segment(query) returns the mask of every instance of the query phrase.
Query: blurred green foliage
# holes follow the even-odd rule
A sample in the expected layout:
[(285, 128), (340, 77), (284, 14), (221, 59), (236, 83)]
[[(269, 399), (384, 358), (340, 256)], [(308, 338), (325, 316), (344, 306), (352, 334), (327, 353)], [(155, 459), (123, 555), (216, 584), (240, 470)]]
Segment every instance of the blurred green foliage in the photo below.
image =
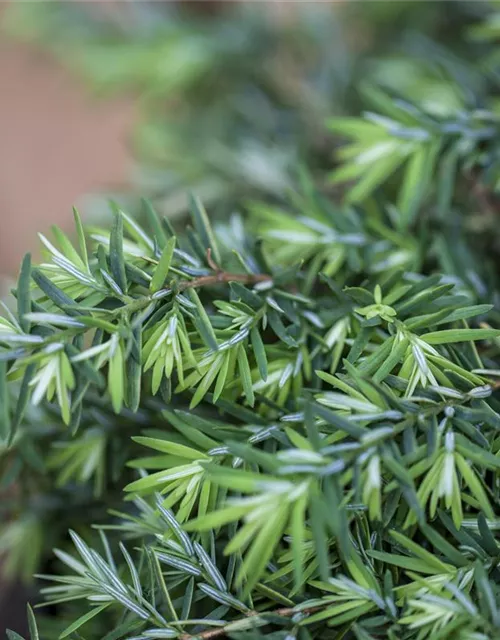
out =
[(455, 109), (463, 99), (462, 90), (454, 87), (454, 80), (466, 80), (467, 91), (477, 94), (486, 90), (484, 77), (473, 64), (477, 54), (460, 35), (464, 26), (488, 13), (487, 3), (419, 3), (373, 2), (306, 4), (131, 2), (124, 3), (38, 2), (11, 4), (4, 19), (11, 34), (41, 43), (88, 81), (90, 89), (104, 95), (110, 92), (130, 93), (138, 103), (139, 117), (132, 144), (138, 165), (137, 178), (142, 194), (146, 190), (168, 214), (185, 209), (185, 190), (193, 188), (206, 203), (215, 202), (227, 213), (242, 196), (261, 194), (281, 195), (292, 186), (291, 170), (301, 161), (319, 173), (331, 165), (336, 138), (326, 133), (321, 123), (329, 115), (359, 112), (366, 104), (358, 89), (365, 80), (395, 90), (426, 108)]

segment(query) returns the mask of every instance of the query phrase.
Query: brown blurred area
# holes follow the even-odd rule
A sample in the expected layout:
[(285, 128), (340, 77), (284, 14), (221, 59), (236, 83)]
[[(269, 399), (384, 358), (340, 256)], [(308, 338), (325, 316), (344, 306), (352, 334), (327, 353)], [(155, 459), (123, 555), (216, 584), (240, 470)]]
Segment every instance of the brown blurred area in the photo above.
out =
[(85, 194), (127, 185), (131, 172), (131, 157), (127, 145), (134, 118), (134, 105), (124, 100), (98, 101), (66, 70), (47, 54), (29, 45), (14, 43), (0, 35), (0, 196), (0, 277), (15, 274), (21, 257), (27, 251), (37, 249), (36, 231), (45, 231), (54, 222), (67, 229), (72, 225), (72, 205), (77, 204)]

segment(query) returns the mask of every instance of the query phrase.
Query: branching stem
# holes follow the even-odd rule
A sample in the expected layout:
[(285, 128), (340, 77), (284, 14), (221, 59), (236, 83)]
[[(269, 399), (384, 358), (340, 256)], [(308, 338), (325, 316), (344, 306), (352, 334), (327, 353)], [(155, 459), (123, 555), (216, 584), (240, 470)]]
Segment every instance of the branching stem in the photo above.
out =
[[(215, 273), (210, 275), (201, 276), (188, 280), (181, 280), (174, 284), (176, 290), (181, 292), (191, 288), (200, 288), (208, 286), (212, 286), (223, 283), (238, 282), (244, 284), (252, 285), (262, 282), (271, 282), (273, 278), (270, 274), (254, 273), (241, 274), (223, 271), (213, 260), (210, 249), (207, 249), (207, 261), (210, 267)], [(172, 288), (158, 290), (153, 296), (147, 296), (135, 299), (124, 306), (115, 310), (115, 314), (120, 314), (126, 309), (129, 311), (136, 311), (148, 305), (156, 299), (164, 297), (171, 293), (174, 289)]]
[[(286, 607), (269, 612), (250, 611), (246, 616), (246, 618), (250, 618), (268, 614), (269, 615), (285, 618), (290, 618), (297, 613), (310, 614), (322, 609), (317, 606), (301, 610), (298, 610), (294, 607)], [(180, 640), (212, 640), (216, 638), (220, 638), (226, 635), (228, 627), (235, 624), (235, 621), (234, 621), (225, 626), (214, 629), (210, 629), (195, 635), (187, 634), (180, 635)]]
[(210, 268), (214, 271), (214, 275), (203, 276), (187, 281), (182, 281), (178, 283), (178, 287), (182, 291), (189, 288), (197, 288), (214, 285), (219, 283), (240, 282), (246, 284), (255, 284), (261, 282), (271, 281), (273, 276), (266, 274), (256, 274), (252, 273), (244, 274), (236, 274), (223, 271), (215, 262), (212, 256), (211, 249), (207, 248), (207, 261)]
[(201, 276), (188, 281), (180, 281), (178, 284), (179, 289), (182, 291), (189, 288), (197, 288), (214, 285), (220, 283), (239, 282), (245, 284), (255, 284), (261, 282), (272, 281), (272, 276), (265, 274), (240, 274), (228, 273), (223, 271), (219, 271), (213, 275)]

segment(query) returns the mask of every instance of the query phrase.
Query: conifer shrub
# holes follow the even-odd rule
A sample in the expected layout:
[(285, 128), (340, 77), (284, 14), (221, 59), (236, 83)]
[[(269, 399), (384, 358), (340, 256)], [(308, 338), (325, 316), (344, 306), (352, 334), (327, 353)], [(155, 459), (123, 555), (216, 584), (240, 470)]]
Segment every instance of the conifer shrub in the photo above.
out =
[(52, 240), (42, 236), (46, 260), (35, 268), (26, 256), (16, 285), (17, 310), (0, 319), (0, 380), (3, 488), (10, 487), (0, 544), (9, 550), (12, 571), (40, 573), (42, 609), (29, 612), (31, 638), (139, 639), (166, 638), (309, 640), (313, 638), (492, 639), (500, 634), (499, 597), (498, 492), (500, 405), (497, 395), (499, 336), (495, 312), (481, 287), (439, 273), (435, 249), (411, 225), (411, 218), (373, 200), (366, 208), (334, 206), (303, 173), (300, 186), (287, 204), (249, 203), (247, 214), (213, 225), (198, 198), (191, 198), (192, 225), (177, 231), (146, 202), (147, 228), (116, 207), (112, 229), (84, 229), (76, 211), (76, 242), (56, 228)]
[(41, 236), (45, 261), (36, 267), (25, 257), (14, 292), (16, 304), (0, 317), (0, 485), (2, 489), (0, 544), (8, 573), (26, 578), (36, 574), (41, 596), (28, 611), (31, 639), (116, 640), (124, 639), (351, 640), (495, 640), (500, 637), (499, 494), (500, 446), (498, 268), (499, 119), (496, 98), (498, 56), (489, 48), (499, 34), (495, 12), (473, 29), (478, 66), (443, 54), (444, 74), (413, 59), (407, 86), (384, 73), (410, 61), (375, 63), (373, 77), (382, 86), (362, 88), (368, 110), (358, 117), (336, 118), (329, 123), (331, 133), (345, 142), (329, 180), (322, 175), (322, 162), (313, 162), (314, 180), (304, 169), (286, 183), (297, 185), (286, 200), (278, 192), (241, 205), (244, 212), (223, 220), (207, 214), (199, 198), (190, 198), (191, 224), (175, 226), (145, 201), (140, 221), (114, 205), (112, 229), (84, 227), (76, 210), (74, 240), (55, 227), (52, 238)]

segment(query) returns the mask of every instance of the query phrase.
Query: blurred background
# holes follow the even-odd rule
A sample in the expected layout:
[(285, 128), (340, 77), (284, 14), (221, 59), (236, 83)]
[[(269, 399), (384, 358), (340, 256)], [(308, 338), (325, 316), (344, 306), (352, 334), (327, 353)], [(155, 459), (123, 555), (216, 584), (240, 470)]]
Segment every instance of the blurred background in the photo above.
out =
[(375, 79), (421, 99), (447, 105), (460, 99), (447, 84), (450, 75), (473, 73), (460, 58), (460, 26), (487, 12), (488, 2), (213, 2), (152, 2), (127, 0), (86, 2), (3, 2), (0, 11), (0, 76), (2, 83), (0, 113), (0, 272), (4, 277), (16, 271), (22, 253), (36, 248), (35, 230), (43, 231), (53, 222), (67, 227), (73, 205), (79, 206), (87, 216), (106, 216), (105, 200), (110, 195), (130, 201), (140, 191), (154, 198), (171, 214), (182, 212), (186, 187), (195, 188), (206, 203), (217, 202), (228, 208), (247, 191), (278, 193), (289, 186), (290, 168), (300, 159), (321, 167), (332, 163), (332, 141), (325, 138), (324, 119), (335, 114), (358, 111), (361, 103), (353, 89), (365, 78)]
[[(16, 272), (20, 258), (28, 250), (37, 249), (36, 231), (46, 229), (52, 222), (67, 226), (73, 204), (79, 205), (86, 194), (112, 188), (125, 188), (130, 181), (131, 169), (130, 151), (127, 144), (134, 121), (134, 100), (124, 98), (97, 100), (81, 79), (36, 38), (18, 38), (7, 32), (6, 23), (17, 9), (1, 3), (0, 8), (0, 74), (1, 82), (0, 125), (0, 272), (3, 277)], [(33, 13), (50, 9), (39, 2)], [(24, 18), (19, 15), (19, 27), (22, 33)], [(26, 5), (21, 12), (31, 13), (31, 7)]]
[[(493, 2), (445, 2), (349, 1), (327, 2), (176, 2), (120, 0), (110, 1), (23, 2), (15, 0), (0, 5), (0, 296), (7, 292), (23, 253), (37, 250), (36, 231), (46, 232), (52, 223), (71, 231), (73, 204), (79, 208), (86, 221), (105, 223), (109, 214), (108, 199), (113, 198), (135, 215), (141, 216), (140, 196), (150, 197), (160, 212), (173, 217), (183, 215), (188, 190), (197, 192), (212, 216), (223, 216), (254, 197), (279, 198), (294, 185), (300, 164), (307, 164), (317, 181), (325, 187), (338, 141), (326, 131), (325, 121), (335, 115), (358, 115), (365, 107), (363, 87), (377, 85), (439, 114), (458, 108), (472, 96), (478, 104), (492, 78), (478, 65), (483, 38), (498, 38), (500, 30)], [(0, 628), (22, 629), (11, 599), (11, 586), (0, 585)]]

